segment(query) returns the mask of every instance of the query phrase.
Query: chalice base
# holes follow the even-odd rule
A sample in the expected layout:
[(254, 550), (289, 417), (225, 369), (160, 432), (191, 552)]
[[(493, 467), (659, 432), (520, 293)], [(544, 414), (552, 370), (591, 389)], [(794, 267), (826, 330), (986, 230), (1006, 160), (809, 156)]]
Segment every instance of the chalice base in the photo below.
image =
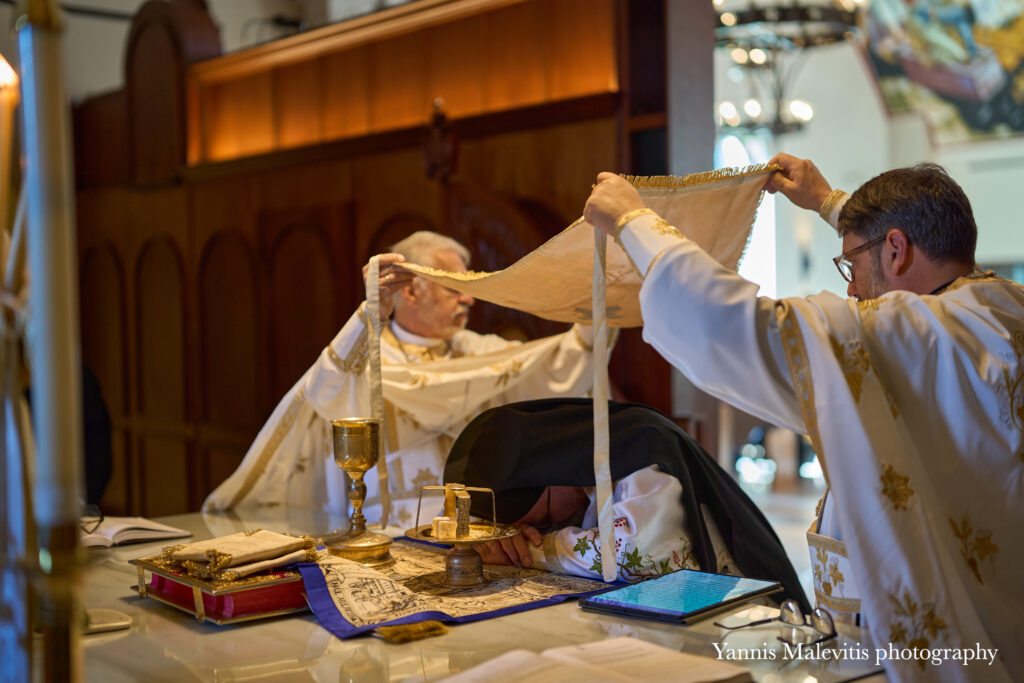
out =
[(393, 565), (396, 561), (390, 554), (389, 550), (392, 543), (392, 539), (382, 534), (369, 531), (346, 534), (332, 544), (327, 546), (327, 551), (333, 555), (345, 558), (371, 568), (381, 568)]

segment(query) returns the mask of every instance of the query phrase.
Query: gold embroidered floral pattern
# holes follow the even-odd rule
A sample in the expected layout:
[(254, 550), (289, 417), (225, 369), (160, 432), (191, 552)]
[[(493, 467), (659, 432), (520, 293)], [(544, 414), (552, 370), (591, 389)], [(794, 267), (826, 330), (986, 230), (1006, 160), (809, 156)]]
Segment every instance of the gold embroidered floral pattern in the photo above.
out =
[(979, 583), (984, 584), (979, 567), (979, 562), (999, 553), (999, 546), (992, 541), (990, 530), (981, 529), (975, 530), (966, 512), (958, 523), (951, 517), (947, 518), (952, 529), (953, 534), (960, 542), (960, 549), (963, 558)]
[(401, 526), (405, 526), (412, 521), (412, 515), (405, 507), (401, 507), (398, 513), (398, 518)]
[(421, 426), (420, 424), (411, 413), (401, 408), (396, 408), (396, 415), (401, 418), (409, 422), (413, 429), (419, 430)]
[(837, 338), (830, 335), (830, 340), (833, 352), (843, 370), (848, 385), (855, 402), (859, 402), (862, 393), (864, 376), (871, 368), (870, 356), (857, 339), (845, 345)]
[(666, 221), (659, 217), (654, 222), (651, 226), (651, 229), (660, 234), (665, 235), (670, 235), (682, 239), (683, 235)]
[(876, 312), (879, 310), (880, 305), (889, 299), (884, 298), (876, 298), (872, 299), (857, 300), (856, 304), (861, 313), (869, 311)]
[[(890, 623), (889, 639), (894, 644), (900, 643), (912, 648), (925, 649), (930, 647), (932, 640), (940, 637), (947, 627), (946, 622), (935, 613), (934, 604), (918, 604), (908, 591), (904, 591), (902, 599), (892, 592), (888, 596), (893, 605), (894, 621)], [(925, 666), (925, 660), (919, 658), (916, 663), (923, 670)]]
[(1024, 332), (1018, 331), (1013, 334), (1012, 343), (1016, 359), (1016, 376), (1012, 373), (1010, 368), (1004, 368), (1003, 373), (1004, 389), (1007, 395), (1007, 404), (1002, 410), (1004, 421), (1009, 428), (1015, 428), (1024, 434)]
[(415, 489), (418, 490), (425, 485), (435, 485), (439, 484), (437, 475), (428, 469), (419, 469), (416, 476), (412, 480), (412, 484)]
[(895, 419), (899, 417), (900, 411), (895, 399), (886, 386), (882, 385), (882, 388), (888, 405), (893, 418)]
[(831, 597), (833, 592), (841, 589), (845, 581), (845, 577), (839, 569), (837, 560), (830, 558), (827, 550), (821, 547), (815, 547), (816, 561), (814, 568), (814, 581), (816, 589)]
[(429, 384), (437, 381), (438, 377), (431, 373), (422, 373), (415, 372), (411, 373), (412, 377), (409, 386), (413, 389), (423, 388)]
[(894, 510), (907, 510), (907, 501), (914, 492), (909, 485), (909, 477), (899, 473), (890, 465), (886, 463), (883, 474), (879, 477), (882, 484), (882, 494), (887, 497), (893, 506)]
[(498, 364), (490, 366), (491, 369), (499, 373), (495, 381), (495, 387), (506, 387), (511, 379), (513, 379), (519, 375), (522, 369), (524, 361), (522, 359), (514, 358), (504, 364)]

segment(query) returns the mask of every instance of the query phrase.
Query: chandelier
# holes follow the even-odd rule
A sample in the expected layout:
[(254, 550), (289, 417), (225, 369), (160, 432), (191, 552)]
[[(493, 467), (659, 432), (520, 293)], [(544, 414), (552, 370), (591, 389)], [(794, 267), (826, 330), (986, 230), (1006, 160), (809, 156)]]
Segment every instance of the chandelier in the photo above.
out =
[(716, 47), (726, 50), (733, 64), (730, 75), (737, 81), (747, 83), (750, 91), (747, 99), (739, 105), (727, 100), (718, 104), (717, 116), (721, 127), (769, 131), (775, 135), (798, 131), (814, 117), (814, 109), (808, 101), (787, 97), (802, 61), (802, 52), (808, 49), (854, 39), (858, 33), (859, 9), (864, 0), (801, 0), (756, 2), (752, 0), (712, 0), (720, 19), (715, 32)]

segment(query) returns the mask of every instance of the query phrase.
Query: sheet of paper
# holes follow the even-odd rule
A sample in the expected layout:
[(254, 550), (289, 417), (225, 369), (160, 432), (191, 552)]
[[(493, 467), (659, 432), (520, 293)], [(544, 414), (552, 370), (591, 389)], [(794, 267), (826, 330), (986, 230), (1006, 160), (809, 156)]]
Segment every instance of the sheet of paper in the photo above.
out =
[(574, 662), (568, 663), (536, 654), (525, 650), (514, 650), (446, 679), (450, 683), (563, 683), (567, 681), (585, 680), (589, 683), (619, 683), (636, 680), (601, 671), (587, 665), (581, 665)]
[(750, 680), (749, 673), (739, 666), (711, 658), (680, 652), (633, 638), (621, 637), (613, 639), (551, 649), (544, 652), (543, 656), (569, 663), (583, 663), (607, 673), (620, 674), (634, 680), (671, 682), (676, 683), (730, 681), (741, 681)]

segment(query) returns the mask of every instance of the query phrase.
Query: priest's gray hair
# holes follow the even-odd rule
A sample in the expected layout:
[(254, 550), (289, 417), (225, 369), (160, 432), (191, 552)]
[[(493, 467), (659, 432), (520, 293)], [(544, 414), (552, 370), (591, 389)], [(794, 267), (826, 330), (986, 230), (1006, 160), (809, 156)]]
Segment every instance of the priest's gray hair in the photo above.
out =
[(432, 231), (421, 230), (413, 233), (390, 247), (390, 251), (404, 256), (407, 262), (433, 267), (436, 265), (433, 256), (435, 252), (448, 249), (459, 255), (468, 267), (470, 256), (469, 250), (463, 245), (451, 238)]

